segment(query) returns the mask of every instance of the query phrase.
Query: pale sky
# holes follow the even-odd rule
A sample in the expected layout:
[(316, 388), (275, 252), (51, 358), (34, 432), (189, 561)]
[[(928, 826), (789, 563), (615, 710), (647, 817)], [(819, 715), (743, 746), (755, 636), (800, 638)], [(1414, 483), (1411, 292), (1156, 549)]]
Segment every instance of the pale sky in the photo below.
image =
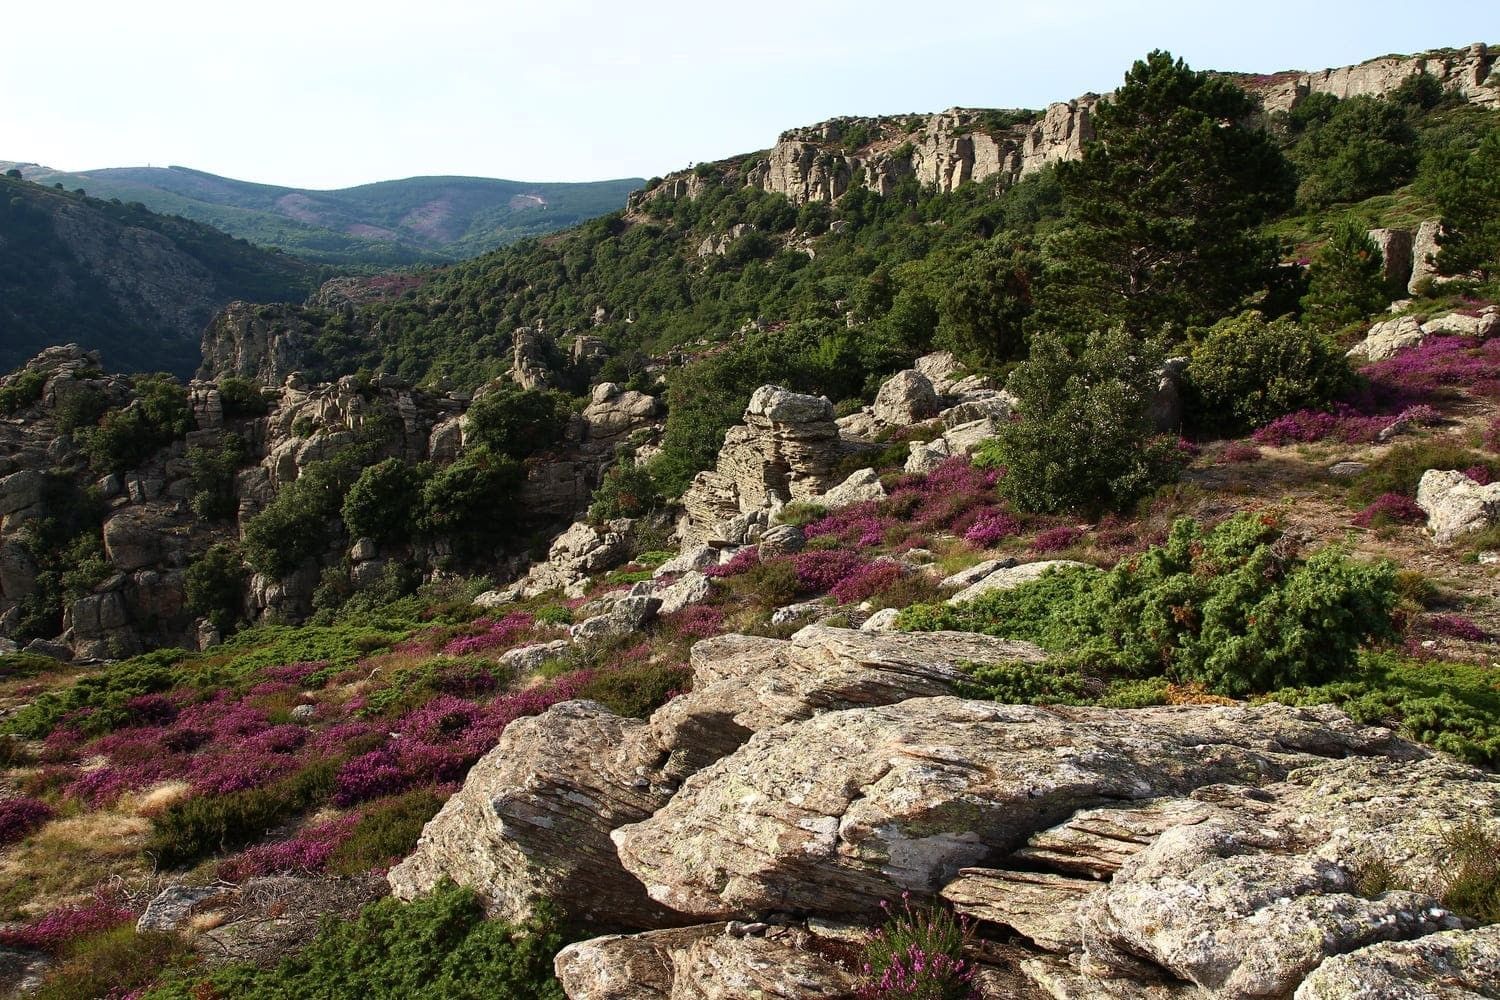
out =
[(838, 115), (931, 111), (953, 106), (1033, 107), (1116, 86), (1131, 61), (1160, 46), (1200, 68), (1264, 72), (1337, 66), (1392, 52), (1500, 41), (1500, 4), (1493, 0), (1417, 4), (1382, 0), (1182, 0), (1030, 0), (681, 2), (378, 0), (335, 4), (323, 1), (79, 0), (72, 3), (11, 3), (0, 17), (0, 158), (33, 161), (61, 169), (180, 164), (246, 180), (324, 188), (424, 174), (460, 174), (528, 180), (576, 181), (661, 174), (690, 164), (771, 146), (780, 130)]

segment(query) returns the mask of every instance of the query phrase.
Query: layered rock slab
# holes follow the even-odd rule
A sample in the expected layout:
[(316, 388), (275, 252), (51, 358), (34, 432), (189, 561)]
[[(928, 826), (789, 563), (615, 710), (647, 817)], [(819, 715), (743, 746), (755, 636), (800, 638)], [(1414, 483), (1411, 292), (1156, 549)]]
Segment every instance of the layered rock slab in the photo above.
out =
[(517, 921), (529, 916), (534, 900), (544, 897), (559, 903), (569, 917), (587, 926), (647, 928), (682, 922), (674, 914), (647, 898), (643, 886), (620, 868), (608, 831), (650, 816), (670, 798), (674, 788), (658, 770), (662, 757), (642, 721), (620, 718), (594, 702), (573, 700), (509, 725), (497, 745), (472, 768), (463, 786), (426, 826), (414, 853), (390, 871), (387, 879), (395, 896), (409, 900), (448, 879), (478, 891), (492, 914)]
[(991, 863), (1082, 808), (1189, 792), (1210, 783), (1266, 784), (1325, 756), (1395, 752), (1422, 755), (1384, 731), (1357, 726), (1340, 714), (1273, 706), (1156, 708), (1130, 711), (1009, 706), (935, 696), (877, 708), (832, 712), (760, 732), (734, 753), (688, 778), (679, 795), (648, 819), (620, 827), (612, 835), (624, 867), (641, 880), (654, 900), (686, 914), (711, 919), (778, 911), (865, 914), (904, 890), (935, 893), (961, 868)]

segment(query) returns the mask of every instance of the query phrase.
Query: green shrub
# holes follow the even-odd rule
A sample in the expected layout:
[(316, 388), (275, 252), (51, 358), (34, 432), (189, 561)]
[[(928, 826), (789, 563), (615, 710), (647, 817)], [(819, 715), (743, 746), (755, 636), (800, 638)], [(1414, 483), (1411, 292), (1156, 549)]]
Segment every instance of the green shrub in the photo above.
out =
[(175, 664), (185, 655), (182, 650), (160, 650), (125, 662), (110, 665), (98, 673), (81, 678), (71, 686), (60, 690), (44, 692), (6, 719), (2, 725), (5, 732), (24, 737), (38, 739), (45, 737), (66, 714), (82, 709), (93, 709), (82, 726), (87, 733), (106, 732), (128, 719), (124, 704), (135, 696), (169, 691), (183, 681), (183, 673)]
[(137, 376), (135, 383), (135, 400), (125, 408), (108, 412), (94, 429), (85, 432), (82, 448), (94, 470), (102, 472), (119, 472), (138, 466), (160, 448), (185, 435), (192, 428), (193, 423), (185, 389), (167, 374)]
[(465, 414), (465, 441), (486, 447), (497, 454), (522, 460), (560, 441), (567, 427), (569, 412), (566, 398), (558, 393), (545, 390), (522, 389), (507, 383), (475, 400)]
[(1341, 351), (1328, 339), (1285, 318), (1267, 322), (1259, 312), (1248, 311), (1236, 317), (1219, 321), (1193, 350), (1187, 373), (1193, 423), (1206, 429), (1232, 433), (1258, 427), (1294, 410), (1323, 406), (1349, 389), (1354, 377)]
[(516, 502), (523, 475), (522, 468), (517, 462), (480, 446), (465, 452), (459, 459), (435, 473), (423, 486), (422, 511), (418, 521), (419, 530), (430, 536), (449, 539), (457, 551), (474, 553), (491, 546), (511, 532), (517, 519)]
[(1445, 883), (1441, 901), (1446, 908), (1482, 924), (1500, 924), (1500, 837), (1478, 821), (1471, 821), (1450, 831), (1445, 839), (1450, 861), (1445, 868)]
[(320, 554), (334, 541), (336, 526), (333, 522), (339, 515), (348, 491), (363, 470), (369, 457), (370, 444), (362, 442), (345, 448), (329, 459), (310, 463), (296, 480), (282, 488), (268, 505), (245, 524), (243, 532), (243, 550), (246, 562), (256, 571), (271, 577), (282, 577), (298, 568), (304, 561)]
[(228, 419), (262, 416), (269, 412), (269, 404), (258, 385), (245, 378), (234, 376), (228, 376), (219, 380), (218, 384), (224, 415)]
[(426, 823), (442, 806), (447, 799), (432, 789), (423, 788), (414, 790), (373, 804), (367, 808), (349, 836), (332, 854), (327, 865), (328, 872), (353, 875), (390, 865), (411, 853)]
[(188, 449), (189, 478), (194, 490), (189, 504), (199, 517), (211, 520), (223, 520), (231, 518), (237, 513), (236, 476), (238, 470), (250, 460), (249, 446), (237, 435), (225, 433), (221, 436), (219, 447), (211, 449), (194, 446)]
[(413, 534), (420, 509), (422, 491), (431, 472), (428, 466), (414, 466), (395, 458), (389, 458), (364, 469), (350, 487), (342, 505), (341, 514), (349, 535), (354, 538), (370, 538), (380, 542), (404, 542)]
[(211, 854), (232, 850), (261, 839), (267, 831), (325, 800), (331, 790), (338, 760), (322, 759), (290, 777), (266, 786), (227, 794), (198, 796), (171, 806), (152, 819), (153, 831), (144, 852), (160, 867), (173, 868), (195, 862)]
[(355, 921), (328, 921), (306, 947), (270, 969), (236, 962), (205, 973), (183, 974), (147, 993), (146, 1000), (194, 1000), (238, 998), (285, 1000), (307, 997), (358, 997), (364, 1000), (406, 1000), (429, 997), (447, 1000), (564, 1000), (563, 990), (553, 977), (552, 958), (567, 943), (554, 910), (540, 903), (533, 918), (521, 925), (486, 919), (483, 902), (474, 891), (446, 884), (407, 904), (388, 897), (366, 907)]
[(1446, 228), (1439, 238), (1438, 267), (1446, 274), (1461, 274), (1477, 268), (1491, 275), (1500, 273), (1500, 129), (1491, 129), (1473, 150), (1457, 145), (1436, 150), (1423, 164), (1421, 187), (1437, 204)]
[(1015, 662), (1007, 663), (967, 665), (969, 679), (961, 692), (965, 697), (982, 698), (1006, 704), (1083, 704), (1089, 701), (1089, 689), (1082, 675), (1068, 664)]
[(1126, 507), (1180, 474), (1183, 457), (1173, 439), (1157, 438), (1149, 415), (1163, 354), (1159, 348), (1135, 340), (1120, 328), (1092, 336), (1075, 359), (1060, 339), (1049, 334), (1035, 337), (1029, 360), (1014, 370), (1008, 388), (1019, 399), (1023, 420), (1002, 424), (985, 458), (1007, 468), (998, 489), (1021, 510), (1043, 512), (1079, 511), (1098, 512)]
[(1307, 323), (1320, 329), (1330, 330), (1361, 320), (1386, 308), (1395, 289), (1388, 287), (1383, 270), (1383, 255), (1370, 238), (1366, 227), (1353, 218), (1345, 218), (1334, 224), (1326, 244), (1319, 249), (1311, 267), (1308, 291), (1301, 301)]
[(536, 610), (534, 617), (537, 625), (565, 626), (573, 624), (573, 616), (570, 610), (560, 605), (550, 605)]
[(648, 467), (628, 461), (621, 461), (607, 470), (602, 482), (594, 492), (588, 514), (590, 520), (597, 523), (619, 518), (639, 518), (659, 508), (663, 501), (654, 476)]
[(1270, 518), (1244, 513), (1207, 532), (1190, 519), (1176, 521), (1167, 542), (1104, 573), (1080, 568), (1055, 572), (1010, 591), (991, 592), (958, 607), (924, 606), (905, 611), (898, 626), (915, 630), (953, 628), (1031, 640), (1095, 669), (1131, 677), (1165, 676), (1177, 682), (1198, 682), (1213, 691), (1237, 696), (1287, 685), (1322, 683), (1351, 668), (1361, 643), (1395, 637), (1390, 618), (1396, 601), (1395, 568), (1388, 563), (1366, 564), (1353, 561), (1335, 546), (1297, 558)]
[(194, 614), (207, 618), (221, 634), (228, 634), (239, 617), (244, 595), (245, 570), (238, 550), (230, 544), (222, 543), (211, 547), (190, 564), (185, 574), (186, 607)]
[(41, 371), (26, 369), (16, 374), (10, 384), (0, 388), (0, 413), (10, 416), (40, 400), (47, 378)]
[(618, 715), (636, 718), (645, 718), (666, 701), (671, 693), (685, 690), (690, 687), (691, 672), (685, 665), (646, 663), (621, 667), (601, 672), (581, 688), (577, 697), (600, 702)]
[(92, 385), (75, 384), (59, 392), (54, 412), (59, 430), (65, 434), (70, 434), (79, 429), (93, 427), (108, 409), (109, 403), (105, 394)]
[(1318, 686), (1289, 688), (1272, 691), (1267, 698), (1291, 705), (1334, 704), (1360, 723), (1397, 726), (1404, 735), (1470, 762), (1492, 768), (1500, 765), (1500, 689), (1496, 689), (1493, 668), (1438, 660), (1415, 660), (1388, 653), (1366, 652), (1347, 675)]

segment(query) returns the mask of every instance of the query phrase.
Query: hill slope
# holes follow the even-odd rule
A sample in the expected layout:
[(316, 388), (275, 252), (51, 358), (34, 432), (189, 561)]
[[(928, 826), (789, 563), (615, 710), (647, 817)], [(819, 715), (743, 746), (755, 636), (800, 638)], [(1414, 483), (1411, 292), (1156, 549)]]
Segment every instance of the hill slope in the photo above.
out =
[(584, 183), (533, 183), (472, 177), (417, 177), (325, 191), (274, 186), (231, 179), (183, 167), (112, 168), (68, 173), (35, 164), (0, 161), (0, 169), (20, 169), (27, 179), (145, 205), (149, 209), (204, 222), (257, 244), (278, 248), (321, 263), (391, 266), (463, 259), (526, 237), (553, 231), (620, 208), (629, 193), (644, 182), (637, 178)]
[(186, 376), (198, 366), (200, 332), (218, 309), (235, 298), (274, 301), (304, 298), (320, 279), (319, 269), (286, 255), (262, 249), (202, 224), (127, 205), (62, 192), (10, 177), (0, 177), (0, 344), (0, 368), (10, 369), (49, 345), (73, 341), (102, 352), (107, 365), (124, 370), (169, 370)]

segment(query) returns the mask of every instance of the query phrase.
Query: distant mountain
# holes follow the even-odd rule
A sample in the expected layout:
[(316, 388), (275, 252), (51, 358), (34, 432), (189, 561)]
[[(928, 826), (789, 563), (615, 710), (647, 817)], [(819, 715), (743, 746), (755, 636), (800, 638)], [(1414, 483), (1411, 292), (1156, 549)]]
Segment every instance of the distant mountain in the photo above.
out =
[(527, 237), (558, 230), (623, 207), (628, 194), (644, 184), (640, 177), (584, 183), (533, 183), (472, 177), (419, 177), (327, 191), (282, 187), (235, 180), (183, 167), (111, 168), (68, 173), (32, 163), (0, 161), (0, 170), (19, 169), (27, 180), (82, 190), (96, 197), (139, 203), (156, 212), (174, 214), (211, 225), (259, 245), (279, 248), (312, 261), (335, 265), (397, 266), (465, 259)]
[(0, 372), (14, 368), (47, 346), (70, 342), (101, 351), (107, 366), (122, 370), (167, 370), (189, 376), (199, 365), (201, 332), (215, 313), (231, 300), (279, 301), (304, 299), (324, 275), (324, 269), (280, 252), (261, 248), (200, 223), (152, 212), (138, 205), (111, 202), (45, 187), (9, 176), (0, 176)]

